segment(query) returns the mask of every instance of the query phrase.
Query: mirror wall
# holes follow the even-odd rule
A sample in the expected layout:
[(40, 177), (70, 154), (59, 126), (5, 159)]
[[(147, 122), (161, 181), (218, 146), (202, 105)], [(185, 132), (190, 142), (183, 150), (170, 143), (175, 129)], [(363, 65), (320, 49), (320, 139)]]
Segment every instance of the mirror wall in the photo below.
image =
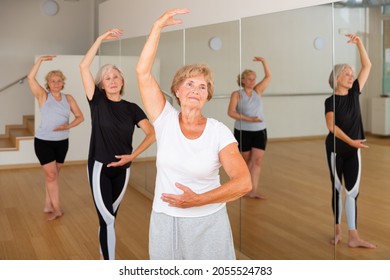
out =
[[(333, 93), (328, 84), (328, 78), (334, 62), (338, 60), (357, 61), (357, 52), (345, 48), (346, 42), (343, 32), (347, 31), (356, 32), (360, 30), (348, 26), (364, 26), (360, 17), (365, 11), (352, 11), (347, 8), (336, 9), (330, 4), (238, 19), (234, 21), (163, 33), (161, 39), (154, 71), (163, 90), (168, 93), (167, 97), (177, 107), (177, 103), (168, 95), (174, 72), (184, 64), (205, 62), (212, 68), (215, 80), (215, 95), (204, 108), (204, 115), (220, 120), (233, 130), (235, 121), (226, 115), (231, 93), (239, 88), (236, 82), (237, 75), (245, 69), (255, 70), (258, 82), (264, 75), (261, 65), (252, 61), (253, 56), (260, 56), (267, 59), (273, 75), (272, 81), (262, 97), (268, 134), (268, 142), (262, 165), (259, 190), (267, 196), (267, 201), (245, 198), (229, 203), (228, 207), (236, 248), (243, 255), (238, 258), (263, 259), (365, 259), (360, 254), (349, 250), (345, 242), (337, 248), (328, 244), (334, 233), (334, 221), (331, 206), (331, 184), (326, 159), (324, 142), (327, 131), (324, 114), (324, 100)], [(125, 98), (142, 106), (135, 78), (135, 66), (146, 37), (137, 37), (104, 44), (100, 51), (101, 63), (116, 62), (124, 70), (128, 84)], [(152, 199), (154, 190), (156, 147), (152, 147), (132, 167), (130, 184)], [(217, 48), (213, 49), (210, 44), (211, 38), (219, 38)], [(228, 178), (221, 170), (222, 181)], [(347, 19), (353, 13), (354, 22)], [(363, 109), (363, 118), (369, 114)]]

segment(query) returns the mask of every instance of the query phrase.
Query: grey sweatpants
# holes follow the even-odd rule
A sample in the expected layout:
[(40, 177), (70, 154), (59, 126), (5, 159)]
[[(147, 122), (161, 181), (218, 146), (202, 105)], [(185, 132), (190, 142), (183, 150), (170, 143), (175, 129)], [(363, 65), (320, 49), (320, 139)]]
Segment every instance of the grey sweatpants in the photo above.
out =
[(236, 260), (233, 239), (229, 219), (227, 213), (226, 206), (220, 210), (210, 215), (199, 217), (175, 217), (153, 211), (152, 210), (149, 233), (149, 254), (151, 260)]

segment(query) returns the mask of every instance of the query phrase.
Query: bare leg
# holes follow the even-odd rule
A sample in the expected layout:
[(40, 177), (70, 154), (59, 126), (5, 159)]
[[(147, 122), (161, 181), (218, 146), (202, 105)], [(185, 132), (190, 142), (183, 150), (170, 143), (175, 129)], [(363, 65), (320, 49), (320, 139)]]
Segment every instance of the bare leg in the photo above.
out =
[(258, 199), (268, 199), (263, 195), (258, 192), (258, 188), (261, 170), (261, 167), (263, 159), (264, 154), (264, 150), (258, 149), (253, 149), (249, 152), (246, 152), (242, 153), (244, 158), (247, 163), (251, 175), (252, 187), (252, 191), (245, 195), (246, 197)]
[(348, 246), (352, 248), (366, 248), (373, 249), (377, 247), (377, 246), (371, 243), (360, 238), (358, 234), (357, 230), (349, 230), (349, 237)]
[[(58, 179), (59, 171), (62, 165), (63, 164), (58, 164), (54, 161), (52, 162), (47, 164), (43, 166), (44, 172), (45, 173), (46, 189), (48, 196), (48, 203), (52, 206), (52, 210), (47, 218), (48, 222), (49, 221), (59, 218), (63, 215), (63, 213), (60, 207), (59, 192)], [(46, 203), (45, 206), (46, 208)]]
[(336, 224), (335, 227), (335, 231), (334, 236), (335, 234), (334, 238), (332, 238), (330, 242), (332, 245), (336, 245), (339, 244), (342, 239), (341, 232), (341, 226), (340, 224)]
[(45, 205), (43, 211), (45, 213), (52, 213), (53, 211), (53, 207), (51, 203), (50, 197), (48, 192), (48, 188), (46, 182), (45, 183)]

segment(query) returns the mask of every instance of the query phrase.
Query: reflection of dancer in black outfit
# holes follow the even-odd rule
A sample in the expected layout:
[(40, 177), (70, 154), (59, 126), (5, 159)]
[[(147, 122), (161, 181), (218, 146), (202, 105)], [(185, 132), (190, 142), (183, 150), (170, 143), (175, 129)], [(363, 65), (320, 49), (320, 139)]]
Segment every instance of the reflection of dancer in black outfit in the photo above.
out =
[[(130, 165), (133, 160), (150, 146), (155, 140), (154, 130), (141, 108), (135, 104), (122, 99), (124, 80), (123, 74), (115, 65), (105, 65), (101, 67), (94, 80), (90, 71), (90, 66), (102, 41), (117, 39), (121, 34), (121, 30), (113, 29), (98, 37), (81, 62), (80, 67), (83, 83), (91, 110), (92, 128), (88, 164), (89, 180), (91, 187), (94, 201), (99, 217), (99, 234), (101, 254), (101, 258), (108, 259), (115, 259), (115, 220), (120, 203), (125, 193), (130, 173)], [(146, 136), (137, 148), (133, 150), (132, 143), (132, 138), (135, 126), (141, 127)]]
[[(328, 163), (330, 171), (333, 189), (332, 205), (335, 216), (335, 237), (331, 241), (332, 244), (338, 244), (342, 238), (341, 231), (342, 195), (342, 182), (343, 178), (346, 191), (345, 207), (347, 220), (349, 231), (349, 237), (348, 246), (353, 247), (376, 248), (376, 246), (360, 238), (357, 231), (357, 198), (359, 194), (359, 189), (361, 174), (361, 160), (360, 149), (368, 147), (364, 144), (365, 138), (362, 123), (359, 100), (359, 96), (369, 76), (371, 67), (371, 63), (363, 44), (360, 38), (355, 35), (348, 34), (349, 39), (348, 43), (356, 44), (359, 51), (362, 67), (355, 81), (353, 69), (349, 64), (336, 64), (330, 76), (329, 81), (330, 86), (334, 89), (334, 95), (326, 99), (325, 104), (326, 123), (329, 130), (329, 133), (326, 139), (326, 147)], [(334, 139), (336, 140), (335, 146)]]

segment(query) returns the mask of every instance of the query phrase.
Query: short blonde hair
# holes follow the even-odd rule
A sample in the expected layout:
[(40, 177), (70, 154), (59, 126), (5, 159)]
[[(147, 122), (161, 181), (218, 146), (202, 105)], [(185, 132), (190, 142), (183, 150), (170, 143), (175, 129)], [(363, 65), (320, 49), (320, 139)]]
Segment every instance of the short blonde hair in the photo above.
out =
[(66, 78), (62, 71), (58, 70), (53, 70), (49, 72), (48, 72), (45, 77), (45, 86), (46, 90), (50, 90), (49, 84), (49, 80), (54, 76), (57, 76), (61, 78), (63, 83), (63, 85), (61, 89), (64, 89), (65, 85), (65, 82)]
[(103, 91), (102, 86), (102, 82), (105, 75), (112, 70), (116, 70), (118, 71), (123, 83), (123, 85), (120, 91), (120, 95), (123, 95), (124, 91), (125, 80), (124, 79), (124, 75), (121, 69), (119, 69), (116, 65), (110, 64), (106, 64), (102, 66), (97, 73), (95, 79), (95, 84), (99, 89)]
[(256, 78), (256, 74), (255, 71), (249, 69), (245, 69), (242, 73), (237, 76), (237, 82), (238, 86), (244, 86), (244, 83), (241, 81), (250, 75), (253, 74)]
[(342, 72), (347, 69), (351, 69), (354, 73), (354, 70), (352, 66), (348, 64), (336, 64), (330, 74), (328, 82), (329, 82), (330, 87), (334, 90), (337, 88), (337, 79)]
[(186, 65), (179, 69), (176, 73), (173, 79), (171, 87), (171, 93), (175, 96), (178, 103), (180, 106), (180, 102), (176, 94), (176, 92), (186, 79), (193, 77), (199, 76), (203, 76), (207, 84), (207, 88), (208, 94), (207, 100), (209, 100), (213, 97), (214, 91), (214, 84), (213, 75), (211, 70), (208, 65), (204, 64), (192, 64), (190, 65)]

